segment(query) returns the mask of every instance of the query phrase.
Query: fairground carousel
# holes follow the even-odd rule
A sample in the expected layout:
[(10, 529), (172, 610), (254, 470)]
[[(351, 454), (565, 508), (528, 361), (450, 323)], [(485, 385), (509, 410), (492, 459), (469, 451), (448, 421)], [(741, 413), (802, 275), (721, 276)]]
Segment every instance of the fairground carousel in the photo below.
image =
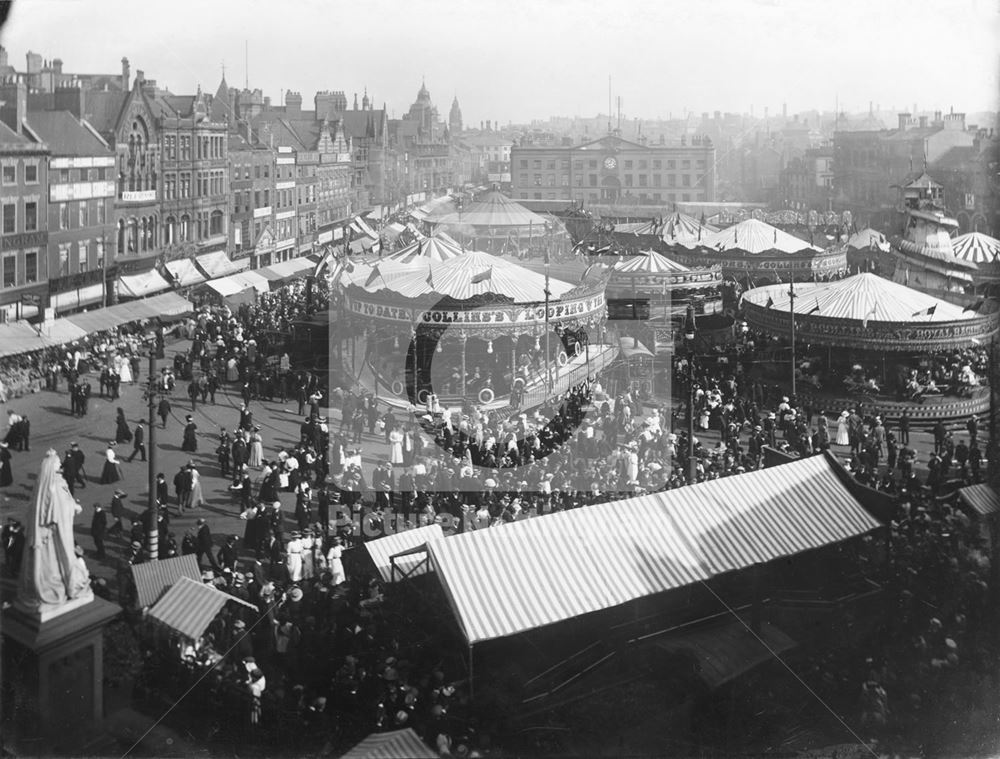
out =
[(687, 303), (695, 303), (699, 314), (721, 309), (723, 288), (727, 287), (720, 267), (693, 269), (682, 265), (652, 250), (645, 250), (634, 256), (623, 258), (612, 265), (606, 291), (609, 303), (609, 311), (614, 319), (618, 311), (626, 311), (619, 318), (646, 319), (653, 317), (671, 318), (675, 307), (683, 310)]
[(605, 335), (606, 310), (605, 293), (606, 275), (596, 271), (577, 286), (525, 268), (508, 259), (478, 251), (465, 251), (432, 237), (389, 258), (358, 263), (339, 276), (341, 353), (359, 377), (368, 376), (379, 399), (398, 405), (424, 405), (433, 395), (443, 404), (467, 401), (493, 407), (522, 402), (526, 394), (559, 393), (567, 383), (578, 382), (609, 364), (618, 351), (617, 339)]
[(1000, 295), (1000, 241), (983, 233), (971, 232), (957, 237), (951, 240), (953, 254), (958, 259), (975, 264), (977, 268), (973, 273), (973, 284), (976, 292), (981, 294), (995, 296)]
[(835, 282), (784, 284), (758, 287), (743, 294), (742, 306), (748, 325), (765, 336), (757, 347), (773, 353), (773, 364), (761, 359), (756, 366), (772, 373), (771, 379), (790, 378), (787, 359), (782, 358), (790, 349), (797, 393), (833, 409), (864, 399), (894, 418), (906, 407), (916, 419), (961, 417), (988, 411), (993, 340), (999, 327), (995, 309), (959, 306), (870, 273), (860, 273)]
[(823, 249), (758, 219), (750, 218), (720, 231), (701, 236), (700, 240), (676, 243), (668, 246), (666, 255), (690, 267), (720, 266), (725, 277), (750, 285), (791, 280), (798, 281), (833, 278), (847, 273), (846, 247), (842, 244)]

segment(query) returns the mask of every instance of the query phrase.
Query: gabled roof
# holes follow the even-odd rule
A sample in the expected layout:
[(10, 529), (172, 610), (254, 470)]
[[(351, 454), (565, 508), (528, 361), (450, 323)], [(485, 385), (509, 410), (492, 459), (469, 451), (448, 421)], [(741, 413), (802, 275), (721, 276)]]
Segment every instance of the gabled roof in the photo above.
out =
[(221, 122), (232, 121), (235, 117), (231, 110), (229, 88), (223, 75), (215, 95), (212, 99), (209, 114), (210, 119), (214, 122)]
[(345, 135), (354, 138), (377, 138), (381, 136), (385, 125), (386, 114), (384, 110), (347, 110), (342, 113), (342, 124)]
[(906, 189), (921, 189), (942, 188), (942, 185), (937, 182), (925, 171), (913, 180), (904, 185)]
[(29, 111), (27, 119), (30, 128), (47, 144), (53, 156), (104, 156), (111, 155), (111, 151), (102, 143), (68, 111)]
[(4, 123), (0, 121), (0, 146), (10, 146), (14, 145), (23, 146), (30, 146), (34, 144), (30, 139), (18, 134), (11, 129)]
[(113, 136), (116, 130), (121, 112), (130, 93), (120, 90), (112, 91), (87, 91), (84, 107), (86, 120), (101, 134), (107, 137)]

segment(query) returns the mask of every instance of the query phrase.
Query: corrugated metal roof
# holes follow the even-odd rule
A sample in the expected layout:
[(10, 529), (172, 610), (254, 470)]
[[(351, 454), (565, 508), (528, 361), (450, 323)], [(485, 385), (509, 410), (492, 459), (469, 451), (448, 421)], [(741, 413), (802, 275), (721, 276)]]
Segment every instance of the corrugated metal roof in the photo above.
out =
[(472, 643), (508, 636), (702, 581), (721, 574), (850, 539), (881, 527), (852, 495), (825, 456), (816, 456), (777, 467), (610, 503), (584, 507), (488, 529), (465, 533), (428, 544), (428, 552), (465, 636)]
[(543, 233), (547, 220), (543, 217), (529, 210), (497, 191), (492, 191), (481, 200), (471, 203), (460, 211), (455, 211), (429, 220), (432, 224), (457, 225), (493, 228), (500, 231), (508, 227), (524, 228), (533, 227), (537, 228), (539, 234)]
[[(861, 321), (909, 323), (931, 323), (973, 319), (978, 315), (973, 311), (963, 311), (962, 307), (866, 272), (840, 280), (826, 283), (796, 283), (795, 288), (795, 314), (810, 314), (814, 318), (831, 318)], [(787, 283), (754, 288), (746, 292), (742, 297), (754, 306), (766, 307), (769, 297), (772, 301), (771, 309), (788, 312), (790, 296)], [(936, 309), (930, 316), (923, 312), (932, 307)], [(811, 314), (818, 305), (819, 310)]]
[(341, 759), (438, 759), (438, 754), (427, 746), (411, 728), (401, 730), (370, 735), (341, 757)]
[[(393, 582), (391, 556), (432, 541), (441, 539), (445, 536), (439, 524), (434, 524), (401, 532), (366, 542), (364, 546), (385, 582)], [(429, 566), (424, 555), (415, 554), (397, 558), (396, 568), (411, 577), (427, 573)], [(423, 566), (417, 567), (421, 562), (425, 562)], [(400, 577), (397, 571), (396, 579)]]
[(1000, 497), (991, 485), (985, 484), (977, 484), (959, 489), (958, 493), (963, 502), (979, 515), (986, 516), (1000, 512)]
[[(490, 293), (510, 298), (514, 303), (544, 303), (545, 277), (508, 259), (477, 251), (470, 251), (463, 255), (432, 263), (429, 259), (419, 259), (406, 263), (389, 260), (356, 265), (353, 272), (343, 274), (342, 283), (353, 284), (371, 293), (388, 291), (407, 298), (415, 298), (433, 293), (463, 301), (474, 296)], [(551, 297), (554, 301), (571, 290), (576, 286), (551, 277), (549, 287)], [(373, 271), (377, 266), (378, 274), (373, 278)], [(429, 271), (433, 286), (428, 280)]]
[(225, 604), (230, 601), (238, 603), (257, 612), (257, 607), (208, 585), (184, 576), (175, 583), (149, 611), (150, 617), (186, 636), (193, 639), (199, 638)]
[(980, 265), (985, 264), (997, 264), (1000, 256), (1000, 241), (988, 235), (977, 232), (973, 232), (952, 239), (952, 249), (955, 256), (960, 259)]
[(707, 235), (703, 234), (699, 246), (722, 251), (741, 251), (752, 254), (768, 253), (774, 251), (791, 254), (806, 251), (821, 252), (821, 248), (810, 244), (765, 222), (751, 218), (725, 229)]
[(130, 566), (137, 593), (137, 607), (142, 608), (155, 604), (167, 590), (183, 576), (199, 582), (201, 574), (196, 556), (191, 554), (156, 561), (146, 562)]

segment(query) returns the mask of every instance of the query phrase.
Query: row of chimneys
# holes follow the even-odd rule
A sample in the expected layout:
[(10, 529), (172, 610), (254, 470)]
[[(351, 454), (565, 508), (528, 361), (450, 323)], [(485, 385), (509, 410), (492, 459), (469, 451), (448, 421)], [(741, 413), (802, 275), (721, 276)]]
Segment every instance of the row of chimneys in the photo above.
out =
[(928, 116), (921, 116), (915, 119), (911, 113), (902, 113), (898, 114), (898, 129), (905, 130), (919, 126), (919, 128), (926, 128), (930, 126), (964, 130), (965, 126), (965, 113), (955, 113), (952, 107), (949, 114), (943, 115), (942, 111), (935, 111), (933, 121), (929, 121)]

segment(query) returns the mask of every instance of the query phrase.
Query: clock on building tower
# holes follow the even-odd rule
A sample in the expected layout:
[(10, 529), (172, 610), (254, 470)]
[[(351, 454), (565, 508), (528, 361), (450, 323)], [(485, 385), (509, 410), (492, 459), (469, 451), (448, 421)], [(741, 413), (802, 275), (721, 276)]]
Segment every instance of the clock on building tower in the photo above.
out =
[(610, 156), (604, 159), (603, 164), (606, 170), (614, 170), (617, 166), (617, 160), (614, 156)]

